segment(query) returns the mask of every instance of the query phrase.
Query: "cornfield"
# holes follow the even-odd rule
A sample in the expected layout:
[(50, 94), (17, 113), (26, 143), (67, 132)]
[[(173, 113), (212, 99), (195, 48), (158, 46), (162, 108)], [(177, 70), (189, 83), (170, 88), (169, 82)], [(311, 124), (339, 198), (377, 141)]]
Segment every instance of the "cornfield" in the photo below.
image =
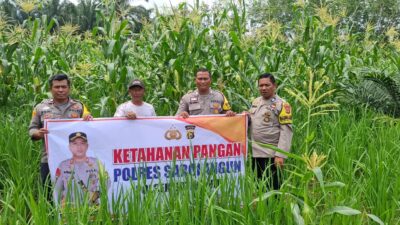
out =
[[(371, 35), (369, 29), (362, 33), (352, 33), (349, 28), (340, 26), (341, 17), (328, 14), (324, 8), (315, 8), (315, 14), (310, 14), (301, 6), (297, 6), (292, 23), (282, 24), (273, 19), (256, 28), (249, 28), (246, 7), (242, 4), (227, 4), (222, 8), (212, 9), (182, 5), (169, 14), (157, 14), (153, 20), (145, 23), (140, 33), (132, 33), (131, 21), (120, 19), (111, 1), (104, 1), (108, 10), (97, 12), (102, 25), (81, 34), (79, 28), (71, 24), (58, 25), (57, 21), (44, 15), (40, 18), (29, 17), (22, 25), (12, 26), (7, 23), (7, 18), (0, 17), (0, 92), (1, 110), (0, 147), (0, 224), (400, 224), (400, 167), (396, 165), (400, 160), (400, 132), (398, 119), (400, 102), (400, 42), (398, 33), (392, 30), (380, 35)], [(212, 73), (213, 88), (223, 92), (236, 112), (246, 111), (254, 98), (258, 96), (257, 78), (260, 73), (270, 72), (277, 77), (279, 94), (291, 103), (294, 109), (294, 144), (284, 168), (285, 179), (281, 190), (264, 193), (255, 178), (250, 166), (246, 167), (246, 176), (240, 179), (241, 194), (237, 196), (231, 192), (234, 183), (226, 179), (213, 188), (204, 180), (172, 184), (167, 194), (150, 189), (143, 198), (141, 187), (133, 191), (133, 197), (111, 209), (104, 204), (95, 209), (84, 204), (77, 209), (62, 211), (47, 200), (39, 178), (39, 169), (41, 145), (28, 139), (27, 131), (33, 106), (49, 96), (47, 79), (55, 73), (67, 73), (72, 79), (72, 97), (80, 100), (86, 104), (94, 117), (111, 117), (118, 105), (128, 99), (127, 83), (134, 78), (141, 78), (146, 84), (146, 101), (154, 105), (158, 116), (174, 116), (181, 96), (195, 88), (194, 73), (198, 67), (207, 67)]]

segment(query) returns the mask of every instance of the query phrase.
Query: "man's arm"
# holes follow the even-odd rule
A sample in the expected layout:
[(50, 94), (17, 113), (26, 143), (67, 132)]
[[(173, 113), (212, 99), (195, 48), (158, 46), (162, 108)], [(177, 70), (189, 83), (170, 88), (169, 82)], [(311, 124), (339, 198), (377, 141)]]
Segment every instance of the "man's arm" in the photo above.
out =
[(184, 118), (188, 118), (189, 116), (189, 107), (187, 101), (185, 101), (185, 96), (183, 96), (180, 101), (180, 102), (177, 113), (176, 112), (176, 116), (180, 116)]
[(40, 113), (37, 106), (33, 109), (32, 114), (32, 116), (30, 124), (28, 130), (29, 128), (29, 136), (30, 136), (32, 140), (38, 140), (43, 139), (44, 135), (48, 133), (48, 130), (42, 127), (41, 119), (40, 117)]
[(152, 114), (151, 112), (152, 116), (157, 116), (153, 105), (151, 106)]
[[(277, 147), (287, 152), (291, 151), (290, 150), (292, 139), (293, 134), (292, 125), (292, 116), (291, 112), (292, 110), (288, 102), (283, 102), (281, 111), (279, 115), (280, 131), (279, 141)], [(288, 157), (283, 154), (278, 152), (276, 152), (275, 164), (279, 165), (283, 165), (284, 158)]]
[[(291, 151), (290, 150), (292, 139), (293, 134), (292, 129), (292, 125), (290, 124), (286, 124), (288, 125), (281, 125), (280, 130), (280, 135), (278, 145), (277, 147), (287, 152)], [(282, 158), (287, 158), (287, 156), (281, 153), (277, 152), (276, 153), (275, 155)]]
[(124, 104), (122, 104), (118, 106), (115, 112), (113, 117), (124, 117), (125, 116), (122, 107), (123, 109), (122, 105)]

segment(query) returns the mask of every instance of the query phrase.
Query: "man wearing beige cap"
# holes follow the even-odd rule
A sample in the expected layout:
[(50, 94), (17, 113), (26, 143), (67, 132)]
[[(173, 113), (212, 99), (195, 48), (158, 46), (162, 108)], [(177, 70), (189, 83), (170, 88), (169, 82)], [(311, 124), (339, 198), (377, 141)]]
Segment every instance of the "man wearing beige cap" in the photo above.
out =
[(154, 108), (151, 104), (144, 102), (143, 99), (145, 91), (145, 87), (142, 81), (138, 79), (133, 79), (128, 86), (128, 91), (131, 97), (131, 100), (124, 103), (118, 106), (116, 111), (114, 115), (114, 117), (125, 117), (129, 119), (135, 119), (139, 116), (140, 117), (147, 117), (156, 116), (156, 114)]
[(72, 154), (72, 158), (62, 161), (57, 168), (56, 173), (56, 178), (55, 182), (54, 195), (56, 202), (60, 202), (62, 207), (68, 202), (77, 200), (76, 194), (79, 193), (81, 197), (88, 195), (90, 204), (98, 204), (100, 195), (100, 184), (99, 179), (101, 175), (106, 181), (108, 187), (109, 183), (108, 175), (102, 163), (101, 163), (95, 158), (87, 156), (88, 146), (89, 148), (87, 134), (83, 132), (74, 132), (69, 135), (69, 148)]

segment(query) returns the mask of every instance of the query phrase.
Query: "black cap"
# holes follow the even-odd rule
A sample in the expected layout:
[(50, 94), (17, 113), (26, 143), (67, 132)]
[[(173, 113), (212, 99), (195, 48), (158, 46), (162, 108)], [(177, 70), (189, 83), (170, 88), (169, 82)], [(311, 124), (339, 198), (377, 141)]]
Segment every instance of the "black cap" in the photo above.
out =
[(144, 89), (145, 88), (143, 83), (142, 81), (138, 79), (133, 79), (135, 80), (132, 80), (128, 86), (128, 90), (129, 89), (136, 86), (140, 87)]
[(83, 132), (73, 132), (75, 133), (71, 133), (69, 136), (69, 142), (71, 142), (75, 140), (77, 138), (81, 138), (85, 140), (87, 143), (87, 135)]

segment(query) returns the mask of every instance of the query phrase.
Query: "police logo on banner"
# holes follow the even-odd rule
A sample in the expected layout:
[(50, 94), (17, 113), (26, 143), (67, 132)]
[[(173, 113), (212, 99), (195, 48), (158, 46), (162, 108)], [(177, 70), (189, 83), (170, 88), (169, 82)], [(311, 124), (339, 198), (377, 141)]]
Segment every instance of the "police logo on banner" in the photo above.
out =
[(187, 139), (194, 139), (195, 136), (194, 131), (196, 127), (197, 126), (191, 125), (186, 125), (185, 128), (187, 132), (186, 135)]
[(181, 132), (172, 125), (171, 128), (166, 131), (164, 137), (168, 140), (180, 140), (182, 136)]

